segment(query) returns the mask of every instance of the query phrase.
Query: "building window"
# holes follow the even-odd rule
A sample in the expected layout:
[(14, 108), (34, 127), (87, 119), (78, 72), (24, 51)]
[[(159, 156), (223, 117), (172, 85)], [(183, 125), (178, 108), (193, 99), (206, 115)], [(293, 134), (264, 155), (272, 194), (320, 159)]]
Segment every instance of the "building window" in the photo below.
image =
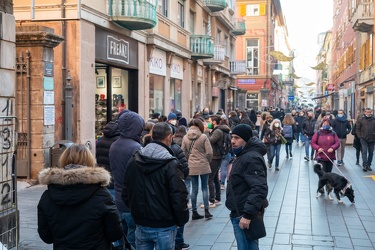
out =
[(228, 58), (230, 56), (230, 52), (229, 49), (230, 51), (229, 39), (227, 35), (226, 34), (224, 38), (225, 42), (225, 54)]
[(206, 21), (203, 21), (203, 25), (202, 30), (204, 35), (205, 34), (206, 36), (207, 32), (207, 28), (208, 24)]
[(178, 4), (178, 17), (177, 15), (178, 20), (178, 24), (182, 27), (184, 28), (185, 27), (184, 24), (185, 15), (184, 11), (185, 11), (184, 7), (184, 3), (183, 1), (179, 1)]
[(192, 34), (196, 34), (194, 33), (195, 27), (195, 13), (190, 11), (190, 27), (189, 27), (191, 35)]
[(168, 10), (169, 4), (169, 0), (161, 0), (162, 6), (161, 5), (162, 15), (163, 15), (167, 17), (168, 17), (169, 12)]
[(248, 4), (250, 5), (246, 5), (246, 16), (259, 16), (260, 12), (259, 14), (259, 4)]
[(259, 40), (257, 39), (247, 39), (246, 42), (247, 46), (246, 49), (246, 59), (247, 75), (258, 75), (259, 73)]
[(221, 38), (222, 34), (221, 30), (218, 29), (217, 31), (216, 42), (217, 45), (221, 45)]

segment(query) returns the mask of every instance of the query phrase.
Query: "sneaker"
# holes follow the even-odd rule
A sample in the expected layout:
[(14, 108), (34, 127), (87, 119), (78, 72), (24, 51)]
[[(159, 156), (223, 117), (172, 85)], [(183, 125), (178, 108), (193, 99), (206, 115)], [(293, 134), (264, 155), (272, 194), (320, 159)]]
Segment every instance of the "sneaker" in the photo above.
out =
[(305, 161), (309, 161), (309, 160), (308, 156), (305, 156), (304, 159)]
[(342, 161), (339, 160), (337, 163), (338, 166), (342, 166), (342, 164), (343, 166)]
[(359, 165), (359, 161), (357, 160), (355, 164), (356, 165), (358, 166)]
[(294, 158), (293, 157), (291, 152), (290, 155), (290, 159)]
[(215, 205), (218, 206), (222, 204), (220, 200), (215, 200)]
[(368, 165), (364, 164), (362, 166), (363, 171), (366, 172), (367, 172), (367, 166)]
[(289, 155), (287, 153), (286, 158), (287, 159), (289, 159)]
[(279, 171), (279, 167), (276, 166), (275, 169), (275, 171)]
[(183, 243), (175, 246), (175, 250), (188, 250), (190, 246), (189, 244)]
[(272, 163), (268, 162), (268, 168), (272, 168)]
[(225, 185), (221, 185), (221, 190), (225, 190)]
[(216, 204), (214, 203), (209, 202), (209, 208), (215, 208), (216, 206)]
[(373, 171), (372, 170), (369, 164), (367, 167), (368, 172), (369, 171)]

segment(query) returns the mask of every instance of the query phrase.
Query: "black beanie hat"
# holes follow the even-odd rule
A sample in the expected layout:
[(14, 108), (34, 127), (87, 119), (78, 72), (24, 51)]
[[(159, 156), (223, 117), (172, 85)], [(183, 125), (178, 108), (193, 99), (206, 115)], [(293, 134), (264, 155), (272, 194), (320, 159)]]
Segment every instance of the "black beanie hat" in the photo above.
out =
[(249, 125), (245, 124), (240, 124), (236, 126), (235, 126), (232, 131), (232, 134), (238, 135), (240, 137), (245, 141), (247, 142), (252, 136), (252, 129)]

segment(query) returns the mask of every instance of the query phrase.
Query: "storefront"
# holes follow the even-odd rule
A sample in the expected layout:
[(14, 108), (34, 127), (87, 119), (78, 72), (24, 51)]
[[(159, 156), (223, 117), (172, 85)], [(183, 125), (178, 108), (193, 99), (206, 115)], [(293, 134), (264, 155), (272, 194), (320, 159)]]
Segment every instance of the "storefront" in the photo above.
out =
[(127, 109), (138, 112), (138, 60), (138, 42), (128, 37), (110, 32), (102, 29), (96, 28), (95, 41), (95, 72), (96, 76), (95, 87), (96, 88), (95, 95), (96, 114), (95, 133), (96, 137), (100, 136), (104, 127), (108, 122), (116, 119), (118, 115), (122, 110)]
[(249, 109), (253, 109), (257, 111), (258, 110), (259, 102), (258, 93), (251, 93), (247, 92), (246, 97), (246, 107)]
[(181, 95), (183, 76), (183, 59), (178, 57), (174, 56), (172, 60), (171, 69), (170, 91), (170, 109), (173, 110), (177, 110), (181, 111)]
[(149, 64), (150, 70), (149, 85), (150, 89), (149, 100), (149, 114), (157, 113), (164, 114), (164, 84), (166, 76), (166, 52), (161, 50), (155, 49), (150, 60)]

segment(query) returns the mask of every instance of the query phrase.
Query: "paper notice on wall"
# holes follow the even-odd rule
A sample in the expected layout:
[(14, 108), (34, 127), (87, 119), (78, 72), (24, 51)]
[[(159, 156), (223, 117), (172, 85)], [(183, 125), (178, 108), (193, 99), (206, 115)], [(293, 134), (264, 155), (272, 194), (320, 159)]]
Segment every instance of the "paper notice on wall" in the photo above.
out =
[(44, 91), (44, 104), (54, 104), (54, 92), (52, 91)]
[(44, 125), (54, 125), (55, 123), (55, 107), (53, 106), (44, 106)]

